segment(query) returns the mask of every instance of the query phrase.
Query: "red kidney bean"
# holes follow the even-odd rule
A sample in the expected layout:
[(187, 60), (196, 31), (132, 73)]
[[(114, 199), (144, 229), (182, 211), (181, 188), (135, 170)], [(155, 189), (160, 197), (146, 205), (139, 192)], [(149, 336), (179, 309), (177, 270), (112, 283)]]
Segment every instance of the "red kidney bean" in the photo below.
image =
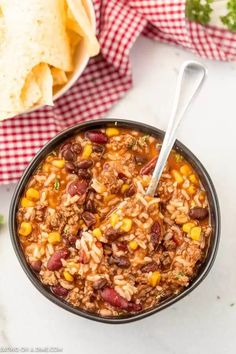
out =
[(92, 142), (98, 144), (106, 144), (108, 141), (108, 136), (103, 133), (99, 131), (89, 131), (85, 133), (85, 137), (89, 139)]
[(60, 285), (54, 285), (56, 286), (52, 286), (51, 289), (54, 294), (61, 297), (66, 297), (68, 294), (69, 292), (70, 291), (64, 288)]
[(197, 207), (193, 207), (195, 208), (190, 209), (189, 214), (190, 218), (199, 220), (203, 220), (208, 217), (209, 213), (207, 208)]
[(37, 261), (32, 261), (30, 264), (32, 269), (36, 272), (40, 272), (42, 264), (42, 261), (40, 260), (35, 260)]
[(87, 226), (89, 227), (95, 224), (96, 224), (96, 219), (95, 215), (90, 212), (86, 211), (82, 214), (82, 218)]
[(65, 167), (66, 169), (69, 173), (74, 173), (76, 172), (76, 168), (74, 163), (69, 161), (65, 163)]
[(150, 240), (153, 246), (154, 250), (156, 250), (160, 242), (161, 238), (161, 227), (158, 221), (155, 221), (151, 227), (151, 231)]
[(130, 312), (136, 312), (141, 310), (142, 308), (143, 307), (139, 304), (137, 304), (130, 302), (129, 302), (124, 298), (118, 294), (118, 292), (114, 289), (110, 287), (105, 287), (101, 292), (101, 296), (105, 302), (109, 303), (110, 305), (114, 307), (119, 308), (126, 310)]
[(145, 165), (143, 167), (140, 171), (140, 174), (143, 175), (147, 175), (149, 174), (153, 171), (156, 164), (157, 160), (158, 157), (155, 157), (152, 159)]
[(67, 149), (71, 150), (72, 146), (72, 143), (71, 142), (67, 142), (65, 143), (62, 145), (61, 145), (60, 149), (60, 153), (61, 153), (65, 150), (69, 150)]
[(152, 232), (150, 236), (150, 240), (155, 251), (158, 247), (159, 243), (160, 240), (159, 235), (153, 232)]
[(151, 232), (153, 232), (157, 234), (158, 235), (162, 234), (161, 233), (161, 227), (158, 221), (156, 221), (152, 224), (151, 228)]
[(82, 150), (82, 147), (80, 143), (78, 141), (76, 144), (75, 142), (72, 146), (72, 151), (77, 154), (80, 154)]
[(118, 178), (124, 181), (125, 183), (127, 180), (127, 176), (121, 172), (118, 173)]
[(85, 211), (88, 211), (94, 213), (96, 210), (94, 203), (94, 201), (90, 199), (88, 199), (85, 204)]
[(61, 268), (62, 266), (62, 264), (61, 259), (65, 259), (68, 258), (70, 253), (68, 249), (66, 248), (56, 251), (49, 259), (47, 265), (48, 270), (53, 271), (55, 271)]
[(74, 235), (69, 235), (68, 237), (68, 241), (71, 246), (74, 246), (76, 242), (78, 239), (79, 238)]
[(90, 172), (84, 169), (78, 169), (77, 172), (77, 176), (81, 179), (90, 180), (91, 178), (92, 177)]
[(97, 153), (102, 154), (105, 152), (105, 147), (102, 145), (97, 144), (93, 144), (93, 152)]
[(106, 279), (104, 278), (103, 278), (96, 280), (93, 284), (93, 289), (96, 290), (100, 290), (104, 288), (106, 286), (107, 286), (108, 283)]
[(118, 266), (120, 268), (121, 268), (125, 269), (130, 267), (130, 265), (131, 265), (129, 260), (128, 257), (124, 256), (120, 256), (120, 257), (114, 255), (109, 258), (108, 262), (110, 265), (114, 264)]
[(87, 191), (88, 185), (87, 181), (83, 180), (76, 180), (72, 182), (68, 185), (68, 192), (71, 196), (75, 196), (76, 194), (81, 195), (85, 193)]
[(157, 271), (159, 268), (158, 264), (154, 261), (151, 262), (141, 267), (141, 271), (144, 273), (147, 273)]
[(116, 245), (119, 250), (126, 251), (127, 249), (127, 243), (125, 242), (116, 242)]
[(136, 190), (133, 184), (129, 187), (129, 189), (125, 192), (124, 196), (125, 194), (125, 197), (129, 197), (133, 196), (136, 192)]
[(72, 150), (68, 149), (66, 149), (62, 151), (62, 156), (63, 156), (65, 160), (70, 161), (74, 161), (75, 159), (75, 155)]
[(102, 290), (101, 295), (104, 301), (115, 307), (126, 309), (128, 308), (128, 301), (117, 293), (116, 290), (110, 287), (107, 287)]
[(75, 159), (75, 155), (73, 151), (72, 143), (68, 142), (64, 144), (63, 144), (60, 149), (60, 152), (61, 156), (65, 158), (65, 160), (69, 161), (73, 161)]
[(88, 159), (87, 160), (83, 160), (76, 163), (77, 168), (80, 169), (87, 169), (93, 166), (93, 161)]
[(124, 233), (118, 230), (112, 229), (114, 228), (110, 228), (106, 231), (105, 235), (107, 237), (108, 241), (108, 242), (112, 242), (116, 240), (124, 234)]

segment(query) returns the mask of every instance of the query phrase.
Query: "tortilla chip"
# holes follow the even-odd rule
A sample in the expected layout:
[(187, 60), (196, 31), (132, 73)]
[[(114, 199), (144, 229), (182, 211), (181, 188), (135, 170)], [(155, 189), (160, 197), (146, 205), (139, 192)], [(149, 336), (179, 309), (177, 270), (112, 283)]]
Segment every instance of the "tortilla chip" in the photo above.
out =
[(41, 92), (41, 97), (37, 103), (39, 104), (46, 105), (53, 105), (53, 89), (52, 91), (53, 83), (53, 78), (51, 72), (51, 71), (48, 65), (44, 63), (41, 63), (34, 68), (33, 69), (33, 73)]
[(10, 117), (25, 111), (37, 105), (45, 104), (49, 105), (53, 105), (53, 85), (64, 85), (68, 81), (66, 73), (73, 71), (73, 55), (78, 44), (82, 38), (90, 56), (95, 55), (99, 52), (99, 46), (87, 12), (86, 4), (79, 0), (0, 0), (0, 111), (0, 120)]
[[(65, 71), (71, 71), (73, 68), (73, 61), (70, 44), (66, 28), (66, 23), (65, 6), (64, 0), (52, 0), (48, 1), (44, 0), (10, 0), (1, 0), (1, 7), (4, 18), (5, 29), (4, 40), (0, 47), (0, 107), (1, 111), (10, 112), (20, 112), (26, 110), (21, 100), (21, 93), (27, 77), (34, 67), (41, 63), (46, 63)], [(49, 85), (45, 85), (44, 89), (47, 94), (41, 101), (51, 102), (51, 96), (46, 89)], [(50, 78), (49, 74), (44, 72), (47, 78), (44, 82), (49, 82)]]
[(97, 55), (99, 52), (99, 44), (96, 37), (91, 25), (90, 21), (84, 6), (81, 0), (66, 0), (68, 5), (68, 9), (67, 14), (68, 18), (67, 21), (67, 25), (70, 30), (72, 30), (77, 33), (84, 38), (89, 55), (92, 56)]
[(22, 89), (21, 94), (21, 98), (23, 106), (27, 108), (27, 107), (31, 107), (35, 105), (40, 99), (42, 95), (38, 84), (36, 80), (33, 72), (30, 72), (26, 79), (24, 87)]
[(63, 85), (68, 82), (68, 79), (65, 72), (62, 70), (57, 68), (51, 67), (51, 72), (53, 79), (53, 86), (62, 85)]
[(70, 41), (71, 48), (72, 54), (73, 56), (75, 52), (77, 47), (78, 47), (80, 40), (81, 42), (82, 37), (75, 32), (69, 29), (67, 30)]

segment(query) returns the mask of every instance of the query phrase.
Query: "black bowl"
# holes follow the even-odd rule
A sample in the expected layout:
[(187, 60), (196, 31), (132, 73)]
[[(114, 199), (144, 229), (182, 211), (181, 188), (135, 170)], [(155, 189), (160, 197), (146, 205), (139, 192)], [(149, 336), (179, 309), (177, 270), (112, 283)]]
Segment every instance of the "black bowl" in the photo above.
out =
[(131, 322), (151, 315), (175, 303), (187, 295), (199, 285), (208, 274), (212, 266), (216, 256), (220, 237), (220, 210), (216, 192), (213, 184), (207, 172), (201, 163), (190, 150), (177, 140), (174, 148), (181, 153), (197, 172), (207, 193), (210, 209), (210, 217), (213, 230), (207, 255), (205, 260), (199, 269), (197, 275), (188, 287), (178, 295), (167, 299), (160, 304), (152, 308), (137, 314), (115, 317), (103, 317), (74, 307), (51, 293), (49, 289), (42, 284), (27, 263), (17, 235), (17, 226), (16, 217), (18, 204), (25, 187), (34, 171), (48, 153), (65, 140), (82, 131), (92, 129), (97, 129), (112, 125), (116, 122), (117, 126), (140, 130), (163, 140), (164, 132), (149, 125), (132, 121), (120, 119), (101, 119), (79, 124), (68, 129), (57, 135), (51, 140), (38, 152), (24, 172), (16, 188), (11, 202), (9, 218), (10, 235), (15, 252), (22, 267), (28, 277), (34, 285), (43, 295), (56, 304), (65, 309), (77, 315), (93, 320), (101, 322), (114, 324)]

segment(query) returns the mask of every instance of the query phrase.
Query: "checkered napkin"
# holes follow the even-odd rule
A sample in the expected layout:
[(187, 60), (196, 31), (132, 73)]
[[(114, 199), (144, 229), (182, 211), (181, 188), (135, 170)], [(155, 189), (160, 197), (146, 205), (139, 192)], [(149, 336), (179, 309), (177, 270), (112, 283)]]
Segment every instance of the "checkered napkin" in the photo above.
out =
[(203, 57), (226, 61), (236, 61), (236, 34), (213, 25), (205, 26), (186, 20), (185, 13), (185, 0), (93, 0), (96, 14), (98, 36), (101, 47), (101, 54), (91, 60), (82, 76), (78, 81), (63, 97), (56, 101), (54, 107), (46, 107), (34, 112), (3, 121), (0, 125), (0, 183), (4, 184), (17, 181), (25, 168), (36, 152), (48, 140), (62, 130), (79, 122), (103, 116), (132, 86), (132, 77), (129, 56), (129, 52), (137, 37), (141, 34), (154, 40), (179, 45)]

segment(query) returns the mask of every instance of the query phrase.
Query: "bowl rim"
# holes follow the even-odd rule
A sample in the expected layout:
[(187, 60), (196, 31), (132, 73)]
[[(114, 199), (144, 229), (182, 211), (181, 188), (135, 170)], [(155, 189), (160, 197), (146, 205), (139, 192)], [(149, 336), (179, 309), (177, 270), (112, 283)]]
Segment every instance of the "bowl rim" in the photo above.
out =
[(148, 124), (125, 119), (109, 118), (104, 119), (98, 119), (85, 122), (79, 123), (61, 132), (50, 140), (39, 150), (25, 170), (14, 191), (11, 201), (9, 212), (9, 228), (12, 245), (19, 262), (24, 271), (31, 282), (45, 297), (55, 304), (70, 312), (88, 319), (104, 323), (117, 324), (127, 323), (142, 319), (158, 312), (170, 306), (183, 298), (194, 290), (206, 277), (211, 269), (216, 257), (219, 245), (221, 224), (220, 209), (218, 199), (214, 185), (208, 173), (205, 168), (195, 155), (183, 144), (177, 139), (173, 148), (181, 152), (194, 167), (200, 175), (201, 181), (203, 181), (211, 203), (210, 211), (214, 219), (214, 235), (212, 235), (212, 246), (211, 252), (209, 251), (200, 271), (188, 287), (179, 294), (170, 298), (168, 298), (157, 306), (140, 313), (129, 316), (111, 317), (103, 317), (72, 306), (62, 299), (55, 296), (43, 285), (27, 263), (16, 232), (16, 216), (18, 203), (21, 195), (30, 177), (35, 169), (52, 148), (78, 133), (87, 129), (96, 129), (111, 125), (116, 125), (147, 132), (162, 139), (165, 133), (161, 130)]

